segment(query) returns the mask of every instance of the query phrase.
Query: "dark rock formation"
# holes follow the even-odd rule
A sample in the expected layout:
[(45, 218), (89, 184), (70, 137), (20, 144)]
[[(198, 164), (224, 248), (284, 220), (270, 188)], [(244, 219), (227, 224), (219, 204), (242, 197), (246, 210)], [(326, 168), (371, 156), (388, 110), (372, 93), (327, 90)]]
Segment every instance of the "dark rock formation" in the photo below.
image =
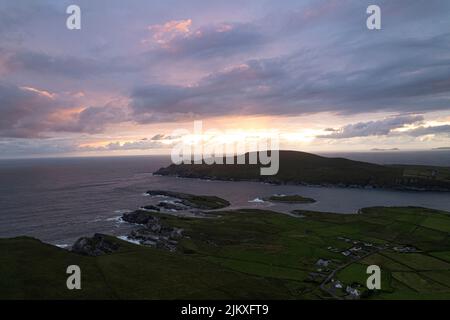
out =
[(145, 205), (147, 206), (143, 206), (142, 209), (153, 211), (158, 211), (159, 213), (160, 209), (160, 208), (156, 206), (152, 205)]
[(192, 208), (207, 210), (220, 209), (229, 206), (230, 204), (227, 200), (220, 198), (216, 196), (196, 195), (178, 192), (158, 190), (151, 190), (146, 193), (153, 196), (163, 196), (172, 198), (176, 199), (175, 203), (176, 202), (187, 207)]
[(185, 205), (180, 203), (162, 201), (157, 204), (157, 206), (169, 210), (174, 210), (179, 211), (188, 209), (190, 208)]
[(119, 244), (109, 239), (108, 236), (101, 234), (97, 233), (92, 237), (83, 237), (77, 240), (70, 251), (80, 254), (91, 256), (99, 256), (104, 254), (108, 254), (114, 252), (118, 250), (120, 246)]
[(157, 219), (152, 214), (146, 211), (142, 210), (137, 210), (131, 213), (126, 213), (122, 215), (122, 220), (127, 221), (125, 222), (140, 224), (144, 225), (148, 223), (148, 222)]
[(176, 251), (177, 241), (182, 238), (182, 229), (168, 226), (161, 223), (160, 218), (154, 216), (148, 212), (138, 210), (132, 213), (123, 214), (122, 219), (125, 221), (142, 225), (142, 227), (132, 231), (128, 236), (129, 239), (135, 240), (143, 245), (147, 245), (172, 251)]

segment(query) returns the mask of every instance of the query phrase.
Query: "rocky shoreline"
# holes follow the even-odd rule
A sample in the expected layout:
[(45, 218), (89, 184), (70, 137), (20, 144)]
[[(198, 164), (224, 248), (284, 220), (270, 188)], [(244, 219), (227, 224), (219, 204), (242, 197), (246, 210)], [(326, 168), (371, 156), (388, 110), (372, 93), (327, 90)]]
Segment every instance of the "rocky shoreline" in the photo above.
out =
[(152, 246), (163, 249), (166, 249), (170, 251), (175, 251), (179, 239), (183, 238), (183, 229), (170, 227), (162, 223), (160, 217), (155, 216), (151, 213), (142, 210), (138, 210), (131, 213), (127, 213), (122, 216), (122, 220), (131, 223), (139, 225), (140, 227), (132, 231), (127, 237), (127, 239), (138, 242), (142, 245)]
[[(153, 215), (151, 212), (139, 210), (129, 213), (122, 214), (121, 220), (131, 224), (135, 224), (138, 227), (125, 236), (119, 237), (120, 239), (137, 244), (153, 247), (170, 251), (176, 251), (178, 241), (183, 238), (183, 229), (168, 226), (162, 223), (161, 218)], [(120, 245), (116, 242), (112, 240), (110, 236), (98, 233), (91, 237), (81, 237), (72, 246), (71, 251), (75, 253), (90, 256), (98, 256), (115, 252), (119, 249)]]
[(450, 188), (444, 187), (431, 187), (423, 188), (419, 187), (398, 185), (399, 186), (385, 186), (373, 184), (357, 185), (359, 184), (331, 183), (323, 183), (315, 184), (302, 181), (284, 181), (272, 179), (250, 179), (244, 178), (240, 179), (236, 178), (229, 178), (212, 176), (184, 175), (161, 172), (159, 170), (153, 175), (162, 176), (174, 177), (182, 179), (195, 179), (211, 181), (241, 182), (252, 182), (273, 185), (301, 186), (319, 188), (343, 188), (369, 190), (374, 189), (380, 190), (397, 191), (406, 191), (429, 192), (450, 192)]
[[(227, 200), (214, 196), (201, 196), (170, 191), (154, 190), (150, 190), (145, 193), (151, 196), (165, 198), (156, 204), (146, 205), (133, 212), (125, 213), (121, 216), (121, 220), (128, 223), (139, 226), (123, 238), (124, 240), (142, 245), (154, 247), (170, 251), (176, 251), (178, 241), (184, 237), (183, 233), (183, 229), (164, 225), (160, 215), (167, 214), (198, 217), (213, 216), (202, 210), (212, 210), (224, 208), (230, 204)], [(77, 240), (72, 247), (71, 251), (80, 254), (91, 256), (96, 256), (114, 252), (120, 247), (115, 243), (108, 239), (108, 236), (96, 233), (93, 237), (82, 237)]]
[(72, 247), (70, 251), (80, 254), (90, 256), (98, 256), (106, 254), (112, 253), (118, 250), (120, 246), (119, 244), (113, 241), (109, 240), (107, 235), (97, 233), (92, 237), (82, 237), (77, 240)]

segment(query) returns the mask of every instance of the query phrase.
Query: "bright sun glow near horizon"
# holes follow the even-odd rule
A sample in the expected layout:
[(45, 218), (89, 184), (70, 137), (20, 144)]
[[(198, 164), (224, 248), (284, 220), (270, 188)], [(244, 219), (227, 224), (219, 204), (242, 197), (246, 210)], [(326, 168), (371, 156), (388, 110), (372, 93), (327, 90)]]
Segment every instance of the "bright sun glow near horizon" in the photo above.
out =
[[(273, 1), (199, 1), (189, 2), (174, 0), (170, 2), (133, 0), (125, 8), (116, 2), (79, 0), (78, 5), (84, 13), (80, 30), (69, 30), (65, 25), (67, 1), (26, 1), (0, 3), (0, 22), (0, 52), (0, 158), (156, 154), (169, 154), (172, 147), (181, 137), (173, 133), (181, 129), (188, 131), (183, 139), (223, 142), (249, 140), (256, 136), (278, 131), (281, 149), (316, 152), (339, 151), (369, 151), (373, 149), (426, 150), (450, 147), (450, 68), (448, 54), (450, 47), (448, 10), (450, 3), (442, 2), (440, 6), (429, 6), (424, 2), (380, 0), (378, 4), (383, 12), (382, 29), (370, 31), (366, 26), (368, 1), (348, 1), (341, 3), (329, 0)], [(212, 135), (201, 134), (201, 139), (192, 135), (194, 120), (203, 122), (203, 131), (217, 131)]]

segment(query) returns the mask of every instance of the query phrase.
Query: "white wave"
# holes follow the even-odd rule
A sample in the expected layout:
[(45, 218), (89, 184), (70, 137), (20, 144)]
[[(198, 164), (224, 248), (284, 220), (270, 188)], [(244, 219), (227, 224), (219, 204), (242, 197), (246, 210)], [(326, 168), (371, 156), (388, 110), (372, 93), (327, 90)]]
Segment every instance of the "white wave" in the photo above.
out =
[(122, 223), (124, 222), (122, 218), (122, 216), (115, 216), (117, 217), (107, 218), (106, 221), (114, 221), (118, 223)]
[(118, 236), (116, 237), (127, 242), (129, 242), (135, 244), (140, 245), (140, 242), (137, 240), (132, 239), (127, 236)]
[(54, 245), (60, 248), (64, 248), (62, 249), (69, 247), (69, 245), (67, 244), (56, 244)]
[(174, 200), (162, 200), (161, 202), (175, 205), (180, 204)]
[(147, 209), (143, 207), (140, 207), (139, 210), (153, 213), (158, 212), (160, 211), (153, 209)]
[(252, 200), (247, 201), (250, 203), (264, 203), (265, 201), (259, 198), (256, 198)]
[(119, 214), (129, 213), (133, 211), (132, 210), (126, 209), (118, 209), (120, 210), (115, 210), (114, 213)]

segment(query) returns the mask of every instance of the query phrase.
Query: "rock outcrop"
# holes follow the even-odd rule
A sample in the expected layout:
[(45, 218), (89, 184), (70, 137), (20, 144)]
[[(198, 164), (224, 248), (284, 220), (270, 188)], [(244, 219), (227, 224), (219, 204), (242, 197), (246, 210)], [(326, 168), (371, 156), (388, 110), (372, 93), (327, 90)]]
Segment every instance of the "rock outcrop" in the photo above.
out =
[(101, 234), (97, 233), (92, 237), (83, 237), (78, 239), (72, 247), (71, 251), (80, 254), (90, 256), (99, 256), (104, 254), (108, 254), (114, 252), (118, 250), (120, 246), (117, 242), (110, 240), (108, 236)]
[(204, 210), (211, 210), (225, 208), (231, 204), (226, 200), (215, 196), (200, 195), (196, 195), (178, 192), (159, 190), (149, 190), (146, 194), (153, 196), (159, 196), (168, 197), (176, 200), (170, 201), (164, 201), (161, 203), (175, 203), (178, 205), (183, 205), (188, 208), (192, 208)]
[(148, 205), (141, 207), (141, 209), (151, 211), (155, 211), (159, 212), (160, 210), (160, 208), (156, 206), (152, 205)]
[(128, 236), (128, 239), (137, 241), (143, 245), (153, 246), (175, 252), (178, 240), (182, 238), (182, 229), (168, 226), (161, 223), (160, 218), (155, 216), (148, 212), (139, 210), (132, 213), (127, 213), (122, 216), (123, 220), (128, 222), (142, 225), (142, 227), (132, 231)]
[(143, 210), (137, 210), (135, 211), (130, 213), (126, 213), (122, 215), (122, 220), (131, 223), (146, 225), (148, 222), (157, 219), (152, 214), (147, 211)]
[(173, 202), (165, 201), (161, 201), (156, 205), (167, 210), (173, 210), (178, 211), (190, 209), (190, 207), (180, 203), (181, 202)]

